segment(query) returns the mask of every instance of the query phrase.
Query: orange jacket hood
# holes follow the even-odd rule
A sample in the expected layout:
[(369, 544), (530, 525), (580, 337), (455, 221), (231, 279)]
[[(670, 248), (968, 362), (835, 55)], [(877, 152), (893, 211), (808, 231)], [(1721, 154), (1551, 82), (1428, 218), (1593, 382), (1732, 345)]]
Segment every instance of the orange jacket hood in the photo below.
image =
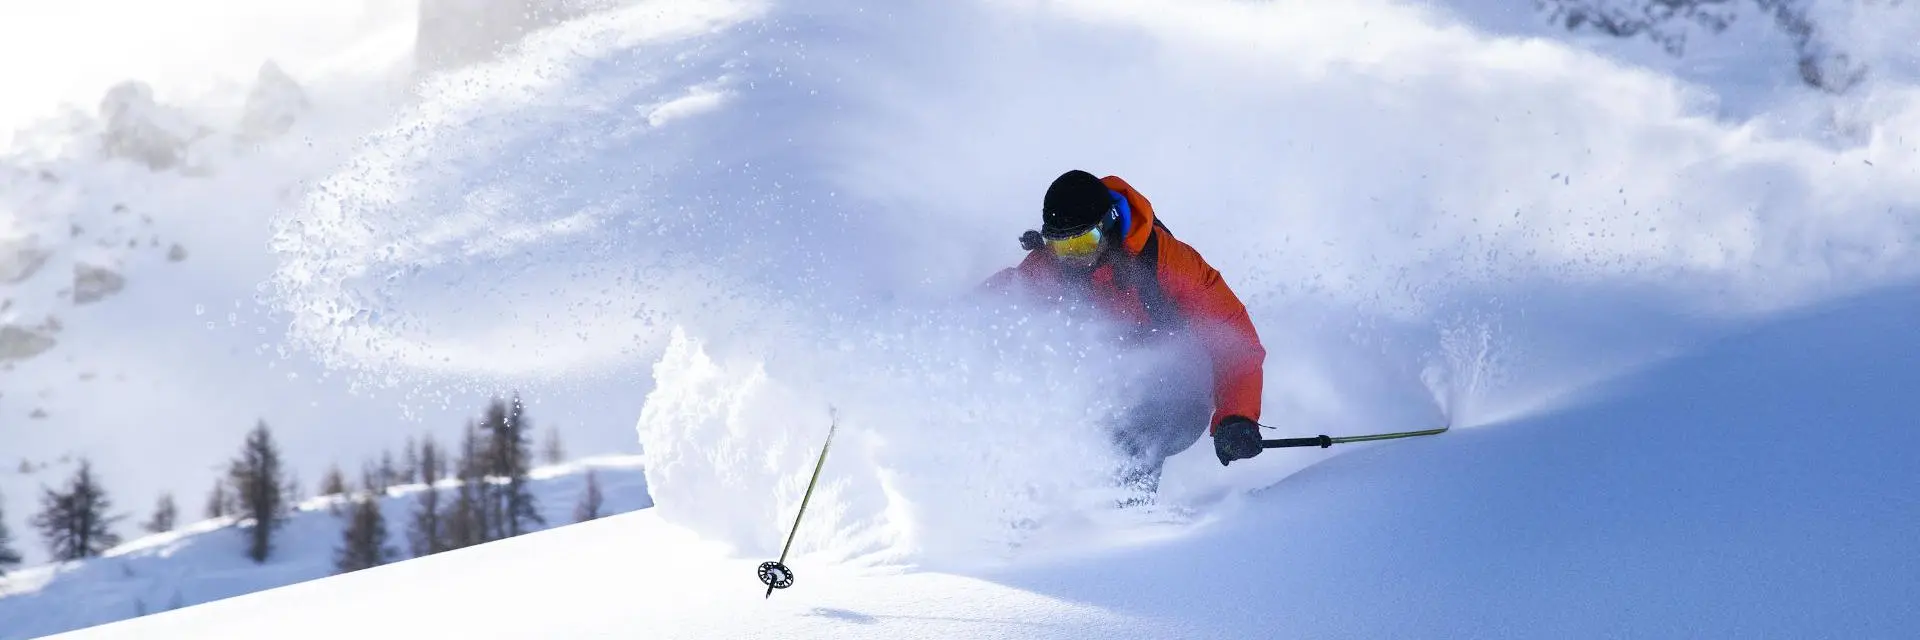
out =
[(1108, 176), (1100, 180), (1109, 189), (1121, 195), (1126, 200), (1129, 211), (1128, 226), (1122, 240), (1122, 247), (1130, 254), (1138, 255), (1144, 250), (1152, 229), (1155, 216), (1150, 202), (1122, 178), (1115, 176)]

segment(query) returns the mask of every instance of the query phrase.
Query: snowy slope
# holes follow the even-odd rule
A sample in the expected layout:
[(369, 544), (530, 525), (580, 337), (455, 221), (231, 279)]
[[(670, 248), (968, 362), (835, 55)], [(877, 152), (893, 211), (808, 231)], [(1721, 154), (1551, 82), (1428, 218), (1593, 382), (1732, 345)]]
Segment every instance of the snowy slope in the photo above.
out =
[[(1702, 524), (1681, 507), (1750, 507), (1758, 524), (1695, 573), (1654, 575), (1684, 586), (1767, 559), (1750, 546), (1818, 533), (1742, 492), (1745, 485), (1783, 494), (1843, 468), (1825, 458), (1760, 479), (1732, 461), (1694, 471), (1689, 462), (1772, 450), (1684, 449), (1689, 458), (1579, 457), (1576, 448), (1617, 429), (1737, 431), (1739, 424), (1656, 419), (1687, 399), (1673, 381), (1730, 379), (1713, 361), (1668, 361), (1730, 331), (1861, 292), (1909, 284), (1920, 271), (1920, 106), (1904, 14), (1858, 13), (1851, 22), (1881, 73), (1844, 96), (1795, 86), (1773, 42), (1722, 44), (1727, 74), (1644, 54), (1644, 48), (1495, 22), (1484, 3), (986, 2), (901, 5), (644, 0), (540, 31), (499, 62), (437, 76), (365, 137), (292, 162), (308, 177), (240, 235), (272, 235), (272, 245), (220, 276), (261, 288), (269, 340), (225, 330), (217, 335), (333, 385), (390, 389), (416, 411), (447, 402), (433, 384), (536, 381), (564, 394), (581, 422), (636, 424), (657, 509), (622, 520), (515, 542), (513, 558), (476, 553), (294, 587), (300, 593), (411, 593), (441, 576), (559, 566), (586, 547), (634, 554), (572, 575), (621, 589), (544, 589), (534, 597), (584, 631), (627, 632), (645, 622), (707, 632), (758, 624), (703, 588), (728, 588), (777, 549), (831, 408), (845, 420), (825, 489), (796, 547), (823, 573), (908, 572), (860, 583), (843, 603), (801, 600), (807, 629), (874, 628), (917, 633), (1043, 635), (1055, 627), (992, 626), (1015, 615), (1145, 635), (1214, 625), (1238, 631), (1258, 612), (1158, 570), (1106, 590), (1083, 562), (1153, 558), (1096, 546), (1093, 559), (1035, 566), (1059, 541), (1098, 537), (1074, 523), (1107, 456), (1097, 445), (1098, 422), (1140, 364), (1101, 352), (1097, 335), (1057, 318), (966, 296), (973, 283), (1013, 261), (1047, 179), (1072, 166), (1129, 178), (1247, 300), (1270, 350), (1264, 421), (1291, 435), (1419, 428), (1452, 417), (1458, 432), (1331, 461), (1295, 478), (1317, 489), (1283, 502), (1276, 488), (1201, 530), (1115, 527), (1113, 536), (1168, 534), (1167, 557), (1211, 567), (1229, 561), (1219, 545), (1329, 531), (1270, 562), (1302, 571), (1247, 577), (1239, 592), (1294, 589), (1324, 635), (1425, 635), (1447, 611), (1520, 616), (1479, 595), (1501, 587), (1492, 545), (1444, 547), (1424, 572), (1397, 583), (1389, 564), (1351, 573), (1343, 560), (1433, 551), (1377, 532), (1433, 530), (1525, 547), (1532, 514), (1579, 506), (1545, 543), (1577, 540), (1624, 555), (1657, 533)], [(1199, 502), (1284, 480), (1328, 454), (1291, 451), (1220, 469), (1202, 445), (1172, 461), (1169, 499)], [(1863, 501), (1832, 506), (1867, 544), (1836, 562), (1893, 566), (1874, 536), (1912, 528)], [(294, 614), (265, 594), (141, 622), (243, 625)], [(1523, 491), (1583, 464), (1630, 500), (1567, 479), (1559, 492), (1593, 500), (1571, 506)], [(1758, 587), (1691, 601), (1733, 616), (1781, 606)], [(624, 595), (638, 566), (667, 566), (679, 582), (658, 602)], [(1619, 375), (1652, 388), (1583, 410), (1561, 403)], [(1345, 610), (1378, 594), (1441, 605), (1400, 616)], [(1373, 491), (1389, 485), (1494, 501), (1409, 503)], [(555, 622), (494, 618), (484, 631), (549, 636)], [(902, 607), (923, 593), (955, 603), (915, 625)], [(1806, 397), (1766, 394), (1805, 414), (1831, 410), (1818, 386)], [(1665, 478), (1685, 478), (1702, 502), (1660, 503)], [(1880, 605), (1910, 585), (1895, 578), (1852, 589)], [(1650, 608), (1634, 588), (1585, 583), (1591, 593)], [(1811, 328), (1771, 345), (1818, 352), (1826, 339)], [(1830, 586), (1819, 571), (1760, 574), (1790, 585)], [(1865, 455), (1851, 463), (1895, 484), (1911, 479)], [(358, 440), (307, 427), (307, 451)], [(1653, 547), (1635, 567), (1672, 567), (1674, 547)], [(1754, 355), (1741, 366), (1792, 374), (1792, 365)], [(1318, 583), (1345, 585), (1341, 602), (1311, 599)], [(452, 607), (519, 594), (448, 594)], [(1466, 466), (1459, 483), (1409, 484)], [(202, 183), (185, 203), (210, 202), (223, 190)], [(1578, 538), (1613, 517), (1615, 538)], [(1574, 629), (1612, 628), (1598, 619), (1567, 617)], [(61, 411), (104, 411), (73, 397)], [(1568, 455), (1478, 457), (1482, 451)], [(1652, 614), (1619, 624), (1672, 624)], [(1885, 429), (1867, 415), (1847, 428)]]
[[(22, 569), (0, 578), (0, 638), (27, 638), (48, 635), (276, 588), (335, 575), (334, 556), (346, 519), (329, 511), (336, 498), (318, 497), (301, 502), (277, 535), (272, 557), (258, 565), (245, 556), (246, 535), (228, 517), (189, 523), (172, 532), (131, 539), (96, 559)], [(652, 505), (637, 460), (615, 456), (535, 469), (529, 487), (549, 528), (574, 523), (574, 510), (584, 490), (587, 470), (594, 470), (604, 496), (603, 514), (625, 513)], [(411, 556), (407, 546), (408, 524), (424, 485), (393, 486), (380, 501), (391, 546), (402, 560)], [(442, 482), (443, 506), (455, 484)]]
[[(849, 459), (814, 541), (848, 560), (970, 564), (1027, 521), (1076, 505), (1110, 460), (1097, 431), (1144, 362), (1107, 353), (1094, 330), (967, 293), (983, 277), (1013, 262), (1044, 183), (1067, 166), (1123, 175), (1151, 199), (1176, 234), (1199, 247), (1247, 301), (1269, 348), (1265, 422), (1290, 432), (1394, 430), (1495, 421), (1674, 352), (1741, 323), (1920, 274), (1920, 163), (1919, 98), (1910, 79), (1891, 75), (1851, 97), (1805, 89), (1764, 105), (1870, 115), (1853, 141), (1769, 127), (1715, 110), (1715, 89), (1555, 41), (1484, 33), (1426, 6), (1371, 1), (1318, 9), (1233, 3), (953, 3), (883, 12), (834, 3), (656, 2), (599, 14), (534, 35), (519, 55), (435, 83), (426, 106), (408, 111), (279, 223), (276, 292), (300, 344), (345, 370), (483, 373), (522, 367), (581, 377), (651, 363), (656, 375), (638, 426), (662, 516), (707, 537), (765, 553), (831, 408), (846, 419)], [(1290, 456), (1222, 470), (1198, 450), (1175, 461), (1165, 489), (1184, 497), (1267, 483), (1303, 466)]]
[[(1827, 28), (1877, 73), (1848, 97), (1828, 97), (1795, 84), (1786, 41), (1749, 19), (1673, 58), (1644, 44), (1551, 29), (1529, 5), (1471, 2), (1262, 8), (1219, 2), (979, 3), (875, 9), (848, 3), (614, 2), (615, 10), (540, 33), (504, 62), (443, 77), (418, 91), (402, 83), (413, 32), (411, 3), (195, 1), (162, 8), (89, 0), (0, 21), (10, 84), (7, 124), (70, 104), (78, 119), (17, 125), (43, 144), (9, 153), (0, 210), (56, 252), (32, 280), (5, 287), (0, 322), (49, 333), (58, 342), (42, 356), (0, 366), (0, 470), (89, 453), (122, 506), (144, 510), (159, 489), (197, 495), (256, 419), (281, 431), (303, 477), (396, 443), (395, 429), (449, 436), (483, 396), (513, 387), (584, 450), (619, 451), (674, 324), (698, 334), (755, 335), (756, 327), (815, 324), (814, 336), (860, 335), (821, 310), (944, 299), (1010, 260), (1045, 177), (1074, 165), (1133, 178), (1246, 294), (1275, 345), (1273, 402), (1305, 424), (1426, 420), (1425, 353), (1482, 333), (1525, 362), (1527, 384), (1560, 388), (1654, 353), (1700, 310), (1774, 306), (1911, 272), (1898, 239), (1911, 235), (1911, 96), (1915, 13), (1888, 3), (1818, 2)], [(124, 79), (152, 83), (156, 100), (215, 132), (196, 151), (202, 170), (156, 173), (93, 155), (100, 97)], [(314, 103), (288, 134), (256, 145), (235, 144), (245, 100), (264, 62), (277, 62)], [(59, 294), (94, 256), (127, 279), (121, 292), (81, 306)], [(22, 530), (36, 489), (71, 470), (58, 464), (30, 474), (0, 473), (9, 518)], [(1636, 308), (1636, 321), (1595, 320), (1591, 308)], [(326, 367), (344, 360), (369, 368), (362, 376)], [(157, 451), (183, 464), (144, 464)]]
[[(1764, 323), (1660, 365), (1630, 374), (1573, 402), (1511, 421), (1480, 425), (1429, 439), (1356, 446), (1284, 481), (1213, 509), (1191, 524), (1077, 531), (998, 566), (961, 572), (839, 564), (812, 553), (792, 559), (798, 582), (766, 600), (752, 572), (762, 553), (738, 553), (665, 518), (658, 509), (71, 634), (73, 638), (403, 637), (426, 634), (490, 637), (816, 638), (1719, 637), (1901, 637), (1919, 623), (1920, 566), (1909, 545), (1920, 533), (1920, 473), (1907, 454), (1920, 440), (1911, 425), (1920, 401), (1904, 391), (1917, 381), (1908, 363), (1920, 357), (1920, 290), (1902, 287)], [(506, 591), (455, 587), (499, 582), (526, 586)], [(1267, 456), (1320, 456), (1315, 453), (1267, 452)]]
[[(538, 428), (559, 429), (575, 452), (632, 452), (627, 429), (638, 402), (626, 385), (605, 389), (581, 381), (460, 379), (405, 386), (369, 385), (335, 376), (283, 343), (286, 319), (261, 303), (262, 284), (279, 260), (267, 244), (275, 218), (299, 201), (305, 183), (323, 178), (359, 146), (358, 137), (386, 123), (398, 106), (410, 102), (415, 2), (308, 0), (265, 4), (232, 0), (186, 0), (163, 5), (115, 0), (0, 4), (0, 72), (7, 98), (0, 106), (0, 506), (31, 564), (46, 558), (27, 525), (42, 487), (64, 483), (78, 456), (90, 456), (118, 510), (142, 520), (163, 491), (185, 505), (198, 505), (257, 421), (271, 425), (292, 469), (310, 485), (330, 463), (350, 468), (425, 433), (449, 443), (490, 397), (520, 391)], [(103, 152), (130, 127), (156, 148), (179, 151), (179, 162), (154, 168), (137, 158)], [(104, 99), (136, 86), (147, 92), (129, 122), (117, 124)], [(289, 128), (276, 134), (255, 130), (260, 104), (289, 109)]]
[[(274, 212), (289, 203), (301, 180), (326, 173), (358, 134), (379, 123), (398, 101), (410, 37), (408, 2), (247, 2), (200, 0), (165, 4), (84, 0), (0, 5), (0, 72), (8, 99), (0, 107), (0, 263), (32, 255), (33, 270), (0, 268), (0, 327), (0, 333), (33, 336), (34, 349), (0, 348), (0, 497), (16, 534), (24, 536), (41, 487), (60, 485), (77, 456), (90, 456), (117, 507), (140, 520), (164, 490), (183, 504), (198, 505), (249, 429), (263, 419), (275, 429), (292, 468), (310, 482), (331, 462), (350, 467), (413, 434), (434, 431), (445, 443), (486, 396), (462, 393), (451, 407), (443, 395), (410, 417), (402, 403), (427, 404), (404, 393), (361, 394), (276, 348), (271, 318), (251, 300), (275, 260), (264, 244)], [(249, 127), (256, 90), (288, 87), (261, 80), (269, 66), (303, 98), (276, 101), (294, 116), (289, 129), (275, 136)], [(140, 160), (103, 151), (116, 139), (162, 141), (176, 135), (180, 161), (157, 169)], [(133, 87), (143, 87), (147, 99), (125, 123), (116, 123), (105, 97)], [(115, 284), (96, 295), (76, 295), (84, 273)], [(21, 541), (30, 562), (45, 560), (37, 539)]]

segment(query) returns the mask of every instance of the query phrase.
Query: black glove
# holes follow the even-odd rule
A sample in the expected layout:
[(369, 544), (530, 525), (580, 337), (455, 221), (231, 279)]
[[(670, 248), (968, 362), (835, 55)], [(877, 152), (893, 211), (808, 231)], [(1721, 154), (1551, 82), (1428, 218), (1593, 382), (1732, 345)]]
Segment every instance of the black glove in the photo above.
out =
[(1020, 242), (1023, 249), (1029, 251), (1033, 251), (1041, 248), (1045, 246), (1045, 242), (1043, 237), (1038, 231), (1032, 230), (1027, 230), (1020, 236)]
[(1255, 457), (1263, 451), (1258, 425), (1252, 420), (1237, 415), (1224, 418), (1213, 430), (1213, 439), (1217, 455), (1223, 466), (1227, 465), (1230, 461)]

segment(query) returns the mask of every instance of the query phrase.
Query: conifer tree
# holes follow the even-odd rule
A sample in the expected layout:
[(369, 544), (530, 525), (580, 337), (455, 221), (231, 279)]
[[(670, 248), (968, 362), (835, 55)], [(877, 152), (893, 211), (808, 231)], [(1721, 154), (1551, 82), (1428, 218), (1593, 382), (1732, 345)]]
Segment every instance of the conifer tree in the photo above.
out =
[(595, 470), (589, 469), (586, 480), (586, 486), (581, 498), (575, 509), (575, 522), (583, 522), (599, 518), (602, 514), (603, 497)]
[(394, 549), (389, 545), (385, 519), (380, 507), (380, 501), (375, 495), (363, 493), (355, 498), (350, 511), (349, 524), (343, 529), (341, 546), (336, 548), (335, 563), (339, 572), (345, 573), (373, 567), (392, 561), (397, 555)]
[(417, 448), (419, 481), (426, 486), (419, 495), (408, 533), (411, 553), (416, 557), (434, 554), (451, 548), (448, 540), (447, 527), (442, 511), (440, 495), (435, 485), (445, 472), (445, 464), (436, 442), (429, 436)]
[(247, 528), (248, 544), (246, 555), (257, 563), (264, 562), (271, 553), (273, 533), (286, 521), (287, 509), (285, 490), (287, 482), (278, 449), (266, 424), (262, 420), (248, 435), (240, 455), (229, 465), (229, 481), (233, 488), (237, 509), (236, 516), (243, 521), (252, 521)]
[(289, 468), (285, 474), (284, 499), (289, 508), (295, 508), (306, 499), (301, 479), (296, 469)]
[(12, 539), (11, 534), (6, 524), (4, 502), (0, 500), (0, 576), (4, 576), (9, 568), (17, 566), (23, 561), (22, 557), (12, 546)]
[(332, 498), (328, 503), (328, 511), (335, 515), (341, 515), (340, 502), (349, 498), (350, 490), (338, 463), (329, 466), (323, 477), (318, 490), (320, 496)]
[(489, 529), (485, 506), (490, 487), (485, 478), (485, 461), (478, 427), (470, 420), (463, 431), (459, 458), (453, 466), (460, 481), (443, 519), (449, 548), (460, 548), (479, 544), (489, 541)]
[(349, 490), (344, 475), (337, 463), (329, 466), (321, 481), (318, 491), (320, 496), (339, 496), (346, 499)]
[(383, 450), (380, 457), (377, 472), (380, 476), (383, 491), (387, 488), (403, 484), (401, 475), (390, 450)]
[(144, 529), (150, 533), (161, 533), (174, 530), (177, 518), (177, 507), (171, 493), (163, 493), (158, 500), (150, 520), (144, 525)]
[(517, 394), (509, 404), (496, 399), (489, 404), (483, 426), (486, 431), (490, 465), (489, 474), (502, 484), (490, 499), (488, 505), (496, 539), (517, 536), (532, 530), (534, 525), (544, 525), (545, 521), (538, 511), (537, 502), (526, 483), (531, 464), (529, 426), (522, 403)]
[(90, 461), (82, 457), (75, 474), (64, 490), (43, 490), (42, 511), (34, 516), (31, 523), (41, 532), (55, 560), (74, 560), (96, 556), (122, 541), (110, 527), (126, 516), (109, 514), (111, 503), (92, 471)]
[(543, 443), (542, 452), (545, 464), (558, 465), (566, 462), (566, 454), (559, 430), (555, 428), (551, 428), (546, 431)]
[(227, 485), (225, 479), (216, 480), (213, 488), (208, 497), (204, 511), (205, 516), (210, 519), (223, 517), (232, 512), (232, 500), (227, 490)]
[(367, 462), (362, 465), (361, 477), (362, 493), (378, 497), (385, 496), (389, 486), (383, 481), (383, 477), (376, 462)]
[(402, 484), (411, 484), (421, 482), (422, 453), (420, 449), (420, 442), (410, 435), (406, 441), (400, 471)]

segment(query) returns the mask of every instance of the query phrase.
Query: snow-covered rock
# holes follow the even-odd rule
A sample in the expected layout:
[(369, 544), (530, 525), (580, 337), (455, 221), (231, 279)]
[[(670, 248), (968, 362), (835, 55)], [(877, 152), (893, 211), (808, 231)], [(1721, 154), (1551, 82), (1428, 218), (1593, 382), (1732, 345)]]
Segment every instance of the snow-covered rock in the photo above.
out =
[(108, 296), (119, 292), (125, 288), (126, 280), (121, 274), (107, 267), (84, 263), (75, 264), (72, 292), (73, 301), (77, 306), (96, 302)]
[(1845, 31), (1828, 25), (1846, 20), (1850, 11), (1872, 11), (1881, 8), (1866, 5), (1899, 5), (1905, 0), (1845, 3), (1854, 6), (1836, 10), (1837, 3), (1817, 3), (1806, 0), (1534, 0), (1547, 19), (1574, 31), (1588, 31), (1620, 37), (1648, 39), (1675, 56), (1686, 56), (1690, 45), (1704, 39), (1719, 37), (1734, 25), (1747, 21), (1769, 25), (1790, 39), (1796, 52), (1798, 76), (1809, 86), (1835, 93), (1845, 93), (1866, 78), (1868, 66), (1849, 52), (1851, 39)]
[(621, 4), (623, 0), (420, 0), (416, 39), (415, 62), (419, 71), (432, 72), (456, 68), (491, 59), (532, 31), (597, 10)]
[(238, 135), (243, 139), (258, 140), (272, 137), (286, 132), (302, 114), (311, 108), (311, 103), (306, 93), (297, 82), (275, 63), (269, 61), (262, 65), (245, 105)]
[(0, 362), (23, 360), (40, 354), (52, 348), (57, 342), (53, 335), (53, 330), (48, 327), (25, 327), (14, 325), (0, 326)]
[(186, 160), (190, 144), (206, 135), (206, 129), (193, 123), (182, 111), (157, 103), (154, 98), (152, 88), (144, 82), (129, 80), (110, 89), (100, 103), (99, 112), (104, 124), (101, 140), (101, 150), (110, 157), (122, 158), (138, 162), (156, 170), (173, 169)]
[(32, 276), (45, 264), (52, 253), (39, 245), (35, 237), (27, 236), (13, 239), (0, 239), (0, 284), (17, 284)]

